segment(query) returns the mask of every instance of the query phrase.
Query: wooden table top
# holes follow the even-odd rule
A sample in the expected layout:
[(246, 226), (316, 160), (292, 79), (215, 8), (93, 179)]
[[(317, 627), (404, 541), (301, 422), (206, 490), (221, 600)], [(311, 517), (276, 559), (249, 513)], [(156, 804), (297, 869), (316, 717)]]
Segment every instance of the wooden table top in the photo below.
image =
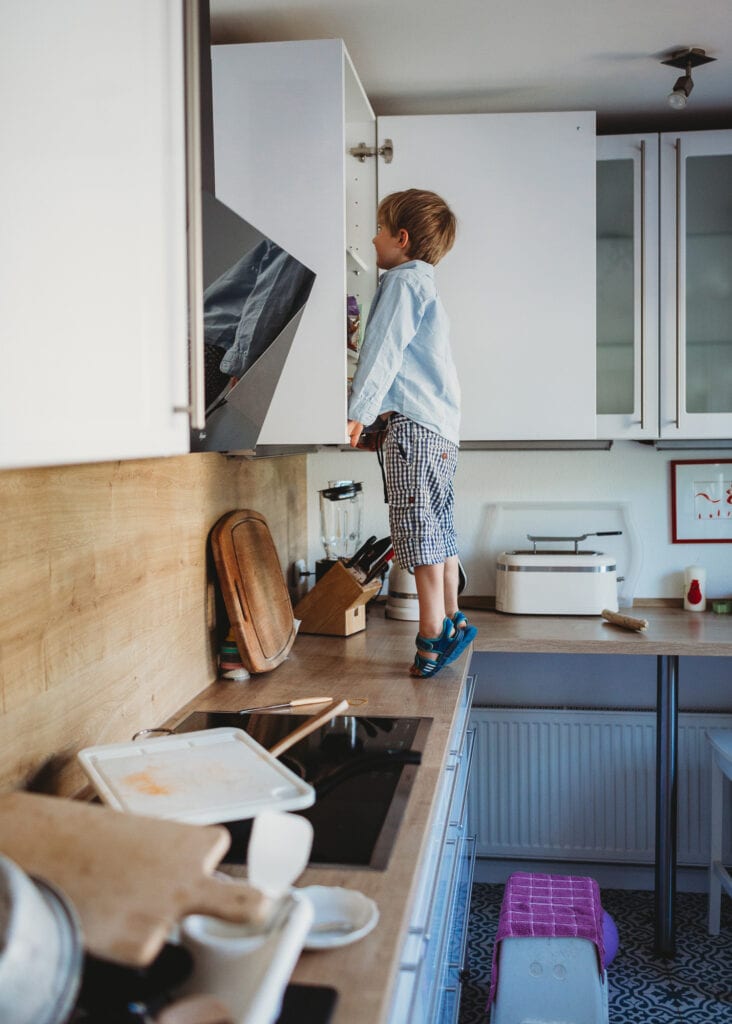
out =
[(647, 632), (635, 632), (610, 623), (598, 616), (526, 616), (484, 611), (468, 613), (471, 621), (479, 627), (473, 650), (484, 652), (662, 655), (697, 656), (732, 656), (732, 616), (705, 612), (687, 612), (680, 608), (637, 607), (620, 611), (648, 621)]

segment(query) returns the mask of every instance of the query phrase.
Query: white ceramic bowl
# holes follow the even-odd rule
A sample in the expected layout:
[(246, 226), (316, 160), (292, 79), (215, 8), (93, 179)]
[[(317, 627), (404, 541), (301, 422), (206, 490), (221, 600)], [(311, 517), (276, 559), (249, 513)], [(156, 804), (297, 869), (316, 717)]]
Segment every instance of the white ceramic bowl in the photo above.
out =
[(312, 904), (314, 913), (313, 922), (304, 944), (305, 949), (326, 949), (345, 945), (356, 941), (367, 935), (377, 924), (379, 917), (378, 907), (374, 901), (361, 892), (341, 887), (330, 887), (315, 885), (295, 890)]
[(0, 1020), (5, 1024), (61, 1024), (68, 1019), (75, 1002), (81, 980), (83, 953), (80, 927), (72, 906), (60, 892), (41, 880), (34, 880), (9, 858), (0, 854)]

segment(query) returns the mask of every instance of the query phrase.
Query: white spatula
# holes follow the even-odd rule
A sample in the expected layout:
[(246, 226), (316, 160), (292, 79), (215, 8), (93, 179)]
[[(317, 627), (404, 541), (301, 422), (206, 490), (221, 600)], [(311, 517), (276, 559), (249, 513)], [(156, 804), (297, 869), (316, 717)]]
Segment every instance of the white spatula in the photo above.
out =
[(247, 872), (250, 885), (275, 900), (287, 893), (307, 864), (313, 842), (313, 826), (307, 819), (299, 815), (285, 812), (268, 811), (257, 816), (254, 821), (248, 847), (247, 862)]

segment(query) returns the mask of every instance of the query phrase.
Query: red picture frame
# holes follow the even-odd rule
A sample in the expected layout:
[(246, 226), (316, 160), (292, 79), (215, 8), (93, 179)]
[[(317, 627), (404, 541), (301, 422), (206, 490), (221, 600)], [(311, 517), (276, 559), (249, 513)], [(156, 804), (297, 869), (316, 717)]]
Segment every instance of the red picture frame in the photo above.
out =
[(704, 460), (676, 460), (671, 462), (671, 519), (673, 543), (732, 543), (732, 459), (708, 459)]

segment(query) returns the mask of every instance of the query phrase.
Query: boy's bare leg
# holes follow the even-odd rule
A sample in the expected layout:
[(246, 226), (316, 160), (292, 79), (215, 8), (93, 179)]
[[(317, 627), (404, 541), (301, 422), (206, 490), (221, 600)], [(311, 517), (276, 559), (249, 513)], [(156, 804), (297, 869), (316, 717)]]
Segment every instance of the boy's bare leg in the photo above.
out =
[(459, 564), (459, 557), (456, 555), (448, 558), (444, 564), (444, 604), (445, 614), (452, 619), (458, 609)]
[[(426, 638), (437, 638), (442, 632), (445, 616), (445, 563), (415, 566), (414, 571), (419, 607), (419, 634)], [(432, 660), (436, 659), (437, 655), (431, 653), (424, 655)]]
[[(414, 572), (419, 605), (419, 634), (425, 638), (432, 639), (441, 636), (447, 618), (451, 619), (457, 610), (459, 578), (459, 564), (457, 556), (451, 556), (443, 564), (416, 566)], [(419, 657), (435, 661), (439, 656), (436, 652), (418, 650)], [(419, 676), (425, 674), (415, 665), (410, 666), (410, 674)], [(455, 636), (455, 626), (447, 630), (447, 636)]]
[(445, 615), (444, 563), (415, 566), (414, 571), (419, 607), (419, 631), (422, 636), (430, 638), (439, 636), (442, 631)]

